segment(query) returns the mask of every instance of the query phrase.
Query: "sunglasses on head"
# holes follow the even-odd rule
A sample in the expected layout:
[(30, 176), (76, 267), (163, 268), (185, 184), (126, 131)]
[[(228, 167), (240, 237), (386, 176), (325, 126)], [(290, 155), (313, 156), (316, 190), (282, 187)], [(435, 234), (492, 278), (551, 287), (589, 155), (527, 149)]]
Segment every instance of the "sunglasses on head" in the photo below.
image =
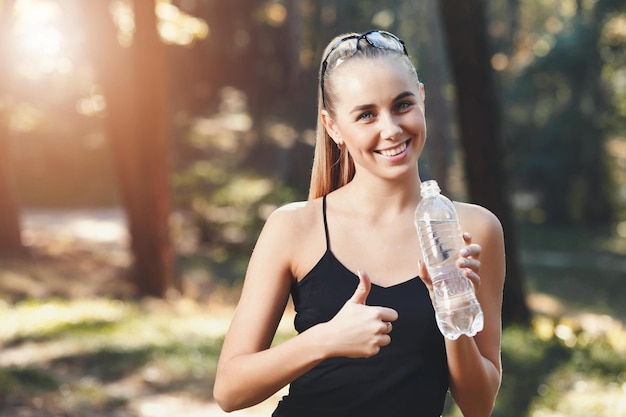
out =
[[(338, 55), (335, 60), (336, 61), (340, 58), (347, 58), (351, 57), (358, 52), (362, 48), (361, 41), (365, 40), (369, 46), (377, 48), (401, 52), (405, 55), (409, 56), (404, 43), (400, 38), (389, 32), (380, 30), (375, 30), (359, 34), (350, 35), (343, 38), (336, 42), (329, 50), (322, 62), (320, 78), (321, 95), (324, 108), (326, 108), (324, 78), (328, 68), (330, 59), (333, 54)], [(348, 46), (338, 49), (343, 45)]]

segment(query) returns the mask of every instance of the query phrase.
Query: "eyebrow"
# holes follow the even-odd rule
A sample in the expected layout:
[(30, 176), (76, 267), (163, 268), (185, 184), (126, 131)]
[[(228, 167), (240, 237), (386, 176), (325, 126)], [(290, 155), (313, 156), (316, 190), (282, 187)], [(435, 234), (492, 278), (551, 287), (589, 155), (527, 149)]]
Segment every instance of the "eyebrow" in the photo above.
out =
[[(359, 112), (370, 109), (376, 107), (374, 104), (364, 104), (362, 105), (358, 105), (353, 108), (350, 112), (350, 114), (357, 112)], [(410, 91), (406, 91), (401, 93), (393, 99), (393, 102), (396, 102), (404, 98), (409, 97), (415, 97), (415, 93), (414, 93)]]

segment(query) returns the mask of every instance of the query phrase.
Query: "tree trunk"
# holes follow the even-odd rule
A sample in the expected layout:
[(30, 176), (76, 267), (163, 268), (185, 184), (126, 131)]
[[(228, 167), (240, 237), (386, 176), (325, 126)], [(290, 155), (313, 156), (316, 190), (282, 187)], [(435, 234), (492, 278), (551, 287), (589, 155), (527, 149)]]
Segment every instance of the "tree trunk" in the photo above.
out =
[(140, 160), (143, 197), (140, 202), (142, 211), (135, 214), (143, 227), (134, 234), (137, 269), (136, 282), (141, 294), (163, 296), (170, 287), (180, 289), (180, 283), (175, 282), (174, 269), (174, 255), (169, 233), (169, 217), (171, 209), (171, 194), (169, 178), (170, 170), (169, 157), (169, 113), (166, 90), (167, 82), (164, 54), (164, 46), (157, 31), (157, 21), (154, 1), (135, 1), (135, 13), (136, 31), (133, 46), (133, 61), (137, 116), (134, 120), (136, 127), (136, 146)]
[(109, 1), (91, 2), (80, 2), (81, 9), (90, 25), (87, 44), (107, 101), (107, 125), (123, 202), (127, 216), (134, 264), (133, 280), (139, 295), (164, 297), (169, 289), (181, 287), (175, 282), (173, 251), (169, 235), (170, 191), (168, 177), (169, 173), (168, 152), (168, 116), (165, 93), (165, 72), (163, 60), (163, 47), (156, 31), (155, 1), (135, 1), (135, 37), (132, 49), (122, 48), (117, 41), (117, 32), (108, 9)]
[(426, 112), (429, 117), (427, 145), (432, 152), (431, 164), (432, 168), (430, 170), (443, 191), (448, 188), (448, 158), (449, 150), (446, 126), (446, 107), (443, 92), (443, 52), (441, 52), (443, 44), (440, 19), (437, 15), (437, 0), (427, 0), (426, 7), (427, 13), (434, 17), (427, 21), (428, 29), (431, 39), (430, 50), (424, 61), (424, 68), (429, 76), (425, 86), (426, 100)]
[(440, 6), (457, 96), (457, 116), (460, 124), (461, 142), (465, 157), (465, 169), (470, 199), (474, 202), (490, 209), (498, 216), (504, 228), (507, 257), (507, 275), (504, 291), (503, 310), (502, 314), (504, 324), (528, 324), (530, 315), (525, 299), (525, 293), (516, 239), (515, 228), (507, 186), (500, 142), (501, 138), (501, 117), (492, 70), (490, 66), (490, 49), (488, 44), (485, 2), (481, 0), (471, 0), (460, 2), (453, 0), (442, 0)]
[[(0, 106), (0, 257), (5, 257), (25, 254), (25, 249), (21, 240), (21, 233), (18, 200), (13, 175), (11, 152), (11, 134), (8, 122), (8, 111)], [(14, 0), (7, 0), (0, 4), (0, 97), (8, 93), (11, 86), (11, 72), (9, 68), (9, 62), (12, 34), (12, 20), (11, 16), (14, 3)]]
[[(19, 208), (13, 175), (10, 146), (10, 137), (9, 130), (5, 122), (0, 125), (0, 257), (7, 257), (25, 254), (25, 249), (21, 240), (21, 231), (19, 213)], [(0, 118), (2, 117), (4, 112), (0, 112)]]

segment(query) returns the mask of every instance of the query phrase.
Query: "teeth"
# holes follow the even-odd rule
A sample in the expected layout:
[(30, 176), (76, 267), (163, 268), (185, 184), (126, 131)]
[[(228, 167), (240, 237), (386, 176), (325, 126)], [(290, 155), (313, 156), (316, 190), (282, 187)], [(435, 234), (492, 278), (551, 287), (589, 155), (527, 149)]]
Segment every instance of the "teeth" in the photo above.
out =
[(404, 142), (397, 147), (392, 149), (385, 150), (379, 151), (380, 154), (387, 157), (391, 157), (399, 154), (406, 150), (407, 146), (406, 142)]

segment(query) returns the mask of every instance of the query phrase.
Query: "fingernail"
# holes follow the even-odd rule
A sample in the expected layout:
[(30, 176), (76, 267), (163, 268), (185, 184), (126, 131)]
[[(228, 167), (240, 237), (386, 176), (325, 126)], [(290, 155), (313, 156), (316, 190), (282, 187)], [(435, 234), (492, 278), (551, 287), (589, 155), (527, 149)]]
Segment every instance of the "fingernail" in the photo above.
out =
[(467, 248), (462, 248), (460, 251), (461, 255), (466, 256), (470, 253), (469, 252)]
[(460, 261), (460, 265), (461, 267), (465, 267), (468, 266), (468, 261), (465, 259), (461, 259)]

